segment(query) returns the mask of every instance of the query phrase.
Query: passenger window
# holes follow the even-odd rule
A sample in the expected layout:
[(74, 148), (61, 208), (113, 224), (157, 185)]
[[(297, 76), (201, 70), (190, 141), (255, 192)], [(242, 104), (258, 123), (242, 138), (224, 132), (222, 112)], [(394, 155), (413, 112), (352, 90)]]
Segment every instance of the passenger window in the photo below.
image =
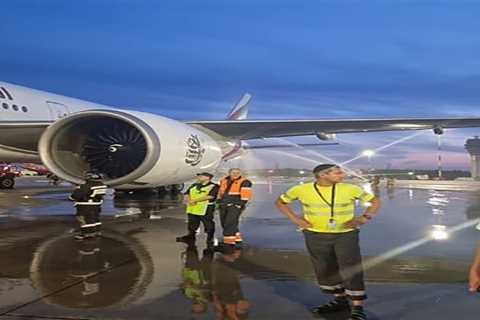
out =
[(28, 108), (26, 106), (22, 106), (22, 108), (21, 108), (23, 112), (28, 112)]
[(9, 107), (7, 103), (2, 103), (2, 105), (3, 109), (8, 110)]
[(12, 109), (15, 111), (18, 111), (19, 109), (17, 105), (12, 105)]

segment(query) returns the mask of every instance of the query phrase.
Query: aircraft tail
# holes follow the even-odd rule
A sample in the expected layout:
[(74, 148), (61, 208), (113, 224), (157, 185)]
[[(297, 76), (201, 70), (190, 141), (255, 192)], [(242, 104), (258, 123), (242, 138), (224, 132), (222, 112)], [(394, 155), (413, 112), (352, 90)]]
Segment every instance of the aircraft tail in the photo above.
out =
[(252, 95), (246, 92), (234, 106), (230, 112), (227, 117), (227, 120), (243, 120), (247, 119), (248, 115), (248, 105), (252, 99)]

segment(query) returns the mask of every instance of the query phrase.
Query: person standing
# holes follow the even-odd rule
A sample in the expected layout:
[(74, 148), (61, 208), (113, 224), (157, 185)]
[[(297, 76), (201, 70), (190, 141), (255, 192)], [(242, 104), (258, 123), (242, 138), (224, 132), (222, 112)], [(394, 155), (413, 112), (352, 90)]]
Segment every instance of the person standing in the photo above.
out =
[(197, 175), (197, 182), (190, 186), (185, 193), (184, 197), (184, 201), (187, 205), (186, 210), (188, 217), (188, 232), (185, 236), (177, 237), (177, 242), (195, 242), (196, 238), (196, 232), (202, 222), (207, 236), (207, 246), (213, 246), (214, 235), (215, 231), (214, 213), (215, 209), (215, 202), (219, 188), (218, 185), (212, 182), (213, 175), (207, 172), (204, 172)]
[(469, 282), (470, 291), (473, 292), (480, 292), (480, 243), (479, 243), (474, 261), (470, 269)]
[(221, 223), (223, 230), (223, 243), (220, 245), (227, 249), (231, 249), (241, 247), (243, 240), (242, 236), (239, 230), (239, 219), (241, 214), (245, 209), (247, 204), (252, 198), (252, 182), (244, 177), (243, 177), (240, 169), (236, 168), (229, 169), (229, 175), (221, 180), (217, 201), (219, 206)]
[[(359, 227), (372, 219), (378, 211), (381, 205), (380, 200), (370, 193), (353, 184), (343, 183), (346, 174), (339, 166), (332, 164), (322, 164), (314, 168), (315, 182), (302, 184), (293, 187), (279, 197), (276, 203), (277, 208), (294, 223), (303, 229), (306, 243), (319, 285), (323, 292), (334, 295), (334, 299), (329, 303), (316, 307), (311, 311), (316, 315), (320, 315), (350, 309), (348, 298), (352, 299), (351, 320), (362, 320), (367, 319), (363, 306), (366, 296), (359, 242)], [(356, 200), (369, 204), (363, 215), (355, 217)], [(303, 217), (299, 217), (289, 205), (294, 201), (299, 201), (303, 206)]]
[(75, 237), (75, 239), (80, 241), (88, 238), (92, 238), (101, 235), (101, 228), (102, 224), (100, 220), (101, 207), (103, 203), (103, 198), (106, 193), (107, 187), (102, 181), (102, 175), (92, 172), (88, 172), (85, 176), (85, 183), (76, 188), (69, 198), (70, 200), (74, 201), (74, 205), (76, 209), (76, 217), (80, 225), (80, 232)]

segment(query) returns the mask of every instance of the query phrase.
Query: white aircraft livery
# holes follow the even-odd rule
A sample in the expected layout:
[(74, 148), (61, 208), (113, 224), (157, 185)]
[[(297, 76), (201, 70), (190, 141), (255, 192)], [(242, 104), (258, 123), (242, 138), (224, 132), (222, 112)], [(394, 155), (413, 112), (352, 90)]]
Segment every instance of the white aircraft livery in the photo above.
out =
[(239, 156), (245, 147), (243, 141), (262, 138), (313, 135), (324, 141), (337, 134), (360, 132), (433, 129), (437, 134), (446, 128), (480, 127), (480, 118), (375, 119), (281, 120), (248, 120), (247, 115), (251, 95), (245, 94), (233, 108), (226, 120), (202, 121), (180, 121), (150, 113), (120, 109), (11, 84), (0, 81), (0, 161), (13, 162), (42, 162), (52, 172), (61, 178), (74, 183), (83, 183), (84, 172), (94, 170), (103, 174), (106, 184), (117, 189), (142, 189), (181, 183), (194, 177), (197, 173), (216, 169), (221, 162)]

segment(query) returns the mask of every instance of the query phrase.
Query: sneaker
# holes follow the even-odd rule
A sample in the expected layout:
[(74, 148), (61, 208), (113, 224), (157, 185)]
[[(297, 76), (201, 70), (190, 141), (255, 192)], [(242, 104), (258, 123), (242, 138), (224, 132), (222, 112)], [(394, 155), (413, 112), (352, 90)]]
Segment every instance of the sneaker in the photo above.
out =
[(355, 306), (352, 309), (351, 314), (349, 320), (366, 320), (367, 318), (367, 316), (364, 311), (363, 307)]
[(327, 303), (326, 304), (315, 307), (311, 309), (311, 312), (318, 315), (323, 314), (347, 310), (351, 309), (348, 300), (345, 298), (337, 298)]

